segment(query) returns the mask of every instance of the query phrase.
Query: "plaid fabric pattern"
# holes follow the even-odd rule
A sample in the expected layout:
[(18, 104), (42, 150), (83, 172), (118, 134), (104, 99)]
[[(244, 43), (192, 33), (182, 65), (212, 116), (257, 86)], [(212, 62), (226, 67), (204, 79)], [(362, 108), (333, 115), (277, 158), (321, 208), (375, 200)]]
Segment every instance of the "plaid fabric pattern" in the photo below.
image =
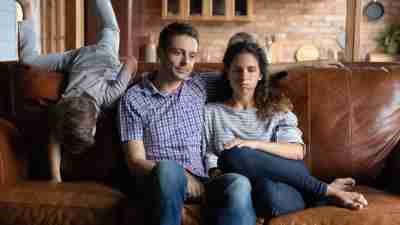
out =
[(184, 81), (176, 93), (168, 94), (162, 93), (157, 90), (150, 81), (153, 74), (148, 76), (139, 84), (132, 87), (121, 100), (119, 111), (120, 129), (121, 140), (124, 142), (131, 140), (143, 140), (146, 152), (146, 159), (155, 161), (166, 160), (175, 160), (194, 174), (200, 176), (206, 176), (204, 165), (204, 152), (202, 148), (202, 136), (204, 120), (203, 112), (207, 94), (206, 86), (207, 82), (202, 76), (193, 76), (191, 80)]

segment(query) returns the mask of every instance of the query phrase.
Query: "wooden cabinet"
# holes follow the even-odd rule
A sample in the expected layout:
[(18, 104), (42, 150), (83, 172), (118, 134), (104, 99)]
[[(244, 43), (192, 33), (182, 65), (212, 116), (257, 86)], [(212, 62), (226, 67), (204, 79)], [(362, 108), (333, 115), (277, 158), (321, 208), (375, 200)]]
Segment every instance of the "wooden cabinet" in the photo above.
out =
[(252, 21), (254, 16), (254, 0), (163, 0), (162, 5), (162, 18), (168, 20), (176, 20), (199, 21), (223, 21), (227, 22), (232, 21)]

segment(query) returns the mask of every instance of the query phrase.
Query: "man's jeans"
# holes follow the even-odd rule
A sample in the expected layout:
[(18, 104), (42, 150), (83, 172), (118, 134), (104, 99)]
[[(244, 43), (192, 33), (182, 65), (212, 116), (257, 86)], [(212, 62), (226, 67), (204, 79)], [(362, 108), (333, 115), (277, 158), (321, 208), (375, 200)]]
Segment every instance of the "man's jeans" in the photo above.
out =
[(231, 148), (233, 149), (223, 151), (218, 161), (218, 167), (226, 173), (236, 173), (241, 174), (249, 178), (253, 187), (253, 199), (254, 207), (258, 215), (272, 217), (304, 209), (306, 205), (303, 197), (308, 201), (320, 200), (325, 195), (327, 188), (327, 184), (311, 176), (303, 161), (299, 160), (290, 160), (267, 153), (249, 148)]
[[(251, 186), (249, 181), (246, 177), (236, 174), (227, 174), (212, 180), (204, 179), (206, 204), (205, 213), (206, 224), (227, 225), (253, 225), (257, 222), (251, 199)], [(185, 169), (174, 161), (160, 161), (153, 169), (151, 174), (153, 191), (152, 195), (153, 199), (152, 208), (152, 224), (163, 225), (180, 225), (182, 220), (181, 214), (184, 203), (186, 199), (187, 185), (187, 179), (185, 175)]]

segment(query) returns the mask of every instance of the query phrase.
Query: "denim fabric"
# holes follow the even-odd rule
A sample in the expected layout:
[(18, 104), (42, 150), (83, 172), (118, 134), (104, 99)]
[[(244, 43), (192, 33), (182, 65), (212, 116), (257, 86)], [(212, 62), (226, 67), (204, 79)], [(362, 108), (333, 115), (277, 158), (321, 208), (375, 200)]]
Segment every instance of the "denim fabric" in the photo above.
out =
[(223, 151), (218, 161), (218, 167), (222, 169), (225, 173), (236, 173), (241, 174), (247, 177), (251, 180), (253, 186), (253, 190), (255, 198), (253, 198), (255, 208), (258, 213), (268, 214), (275, 216), (298, 210), (303, 209), (305, 205), (303, 198), (311, 195), (312, 199), (305, 199), (313, 201), (321, 198), (325, 195), (327, 188), (327, 184), (310, 175), (303, 161), (297, 160), (290, 160), (267, 153), (249, 148), (234, 148), (229, 150)]
[[(252, 206), (251, 193), (251, 185), (246, 177), (236, 174), (227, 174), (215, 179), (211, 179), (199, 178), (205, 186), (205, 195), (207, 207), (205, 211), (206, 219), (206, 224), (225, 225), (254, 225), (256, 222), (256, 217)], [(180, 225), (182, 220), (181, 216), (182, 208), (184, 204), (187, 188), (187, 179), (185, 175), (185, 169), (174, 161), (160, 161), (153, 169), (151, 175), (153, 188), (153, 193), (149, 193), (153, 198), (152, 211), (153, 209), (152, 224), (171, 225)]]
[(306, 206), (303, 196), (296, 188), (285, 183), (275, 181), (268, 178), (262, 178), (260, 177), (254, 182), (253, 187), (253, 202), (257, 215), (269, 218), (290, 213), (304, 209)]

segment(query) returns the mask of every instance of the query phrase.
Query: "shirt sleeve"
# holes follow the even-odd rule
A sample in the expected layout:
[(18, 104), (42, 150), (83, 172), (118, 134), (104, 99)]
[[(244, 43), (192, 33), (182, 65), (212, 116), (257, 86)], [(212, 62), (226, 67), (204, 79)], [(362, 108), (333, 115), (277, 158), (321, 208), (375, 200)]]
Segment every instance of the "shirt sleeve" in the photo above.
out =
[(208, 106), (206, 106), (205, 111), (205, 122), (204, 131), (205, 129), (204, 135), (206, 151), (206, 156), (205, 154), (206, 160), (206, 167), (207, 171), (212, 168), (216, 168), (217, 167), (218, 157), (216, 153), (216, 150), (213, 144), (214, 133), (213, 129), (213, 125), (212, 116), (210, 110)]
[(276, 128), (276, 141), (278, 142), (295, 143), (304, 144), (302, 137), (302, 133), (300, 129), (298, 127), (298, 120), (295, 114), (291, 112), (287, 112), (289, 113), (284, 113), (281, 118), (280, 118)]
[(104, 94), (103, 101), (103, 106), (101, 107), (107, 108), (112, 107), (113, 104), (117, 102), (117, 101), (125, 91), (127, 89), (129, 82), (131, 78), (131, 75), (126, 69), (124, 64), (117, 76), (115, 80), (107, 80), (107, 86)]
[(120, 136), (122, 142), (126, 142), (130, 140), (143, 140), (143, 121), (141, 115), (135, 110), (133, 106), (134, 102), (131, 97), (127, 94), (127, 95), (123, 96), (119, 104), (118, 117)]

